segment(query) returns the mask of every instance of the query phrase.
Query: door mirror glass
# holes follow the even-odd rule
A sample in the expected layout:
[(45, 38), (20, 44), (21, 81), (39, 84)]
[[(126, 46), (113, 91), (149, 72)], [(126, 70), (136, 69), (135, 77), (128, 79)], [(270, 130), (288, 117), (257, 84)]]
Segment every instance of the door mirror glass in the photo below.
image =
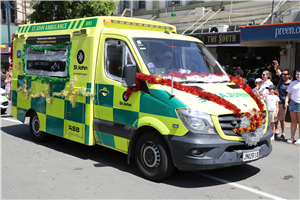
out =
[(121, 82), (123, 87), (131, 88), (136, 86), (136, 65), (132, 64), (127, 64), (123, 69), (122, 73), (122, 77)]

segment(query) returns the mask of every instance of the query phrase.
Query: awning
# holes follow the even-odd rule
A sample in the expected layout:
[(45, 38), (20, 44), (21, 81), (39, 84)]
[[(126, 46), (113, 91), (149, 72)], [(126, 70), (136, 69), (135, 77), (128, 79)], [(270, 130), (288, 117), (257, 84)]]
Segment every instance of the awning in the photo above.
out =
[(286, 42), (289, 41), (300, 42), (300, 22), (293, 22), (289, 23), (272, 24), (262, 25), (238, 26), (241, 31), (241, 44), (244, 46), (282, 46), (286, 45)]

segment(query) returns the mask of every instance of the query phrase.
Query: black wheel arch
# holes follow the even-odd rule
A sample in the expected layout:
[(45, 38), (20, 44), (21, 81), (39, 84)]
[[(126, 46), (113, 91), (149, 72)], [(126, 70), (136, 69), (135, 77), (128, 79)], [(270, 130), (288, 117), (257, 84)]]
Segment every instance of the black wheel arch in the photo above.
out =
[(128, 149), (127, 160), (128, 164), (130, 164), (130, 159), (135, 157), (135, 151), (137, 143), (137, 142), (142, 134), (147, 132), (151, 132), (153, 133), (162, 139), (168, 148), (169, 152), (170, 152), (171, 158), (173, 161), (172, 155), (173, 157), (172, 151), (171, 153), (172, 150), (169, 143), (166, 141), (167, 137), (163, 137), (160, 132), (156, 129), (150, 126), (143, 126), (137, 129), (133, 128), (131, 131), (129, 141)]

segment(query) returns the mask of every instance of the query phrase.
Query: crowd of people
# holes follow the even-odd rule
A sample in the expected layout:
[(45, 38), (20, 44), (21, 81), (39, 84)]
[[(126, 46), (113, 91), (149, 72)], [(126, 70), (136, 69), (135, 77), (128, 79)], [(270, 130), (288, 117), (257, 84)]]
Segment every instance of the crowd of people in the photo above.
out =
[[(274, 73), (272, 73), (268, 70), (264, 70), (261, 75), (261, 78), (254, 78), (258, 76), (253, 68), (248, 74), (248, 80), (245, 81), (253, 88), (253, 93), (265, 102), (267, 107), (270, 124), (273, 132), (273, 136), (271, 137), (271, 141), (274, 141), (279, 134), (279, 124), (281, 127), (281, 135), (279, 139), (291, 144), (300, 145), (300, 127), (299, 130), (299, 139), (295, 140), (295, 136), (298, 122), (300, 125), (300, 70), (296, 70), (296, 80), (293, 81), (291, 78), (291, 69), (286, 68), (281, 71), (277, 60), (273, 61), (275, 76), (278, 76), (278, 80), (271, 78), (274, 77)], [(286, 115), (287, 109), (290, 113), (291, 119), (291, 137), (286, 140), (285, 127), (286, 129)], [(237, 69), (234, 74), (236, 78), (243, 78), (244, 73), (241, 69)]]
[(8, 96), (8, 99), (11, 100), (11, 80), (12, 78), (11, 73), (7, 72), (5, 69), (1, 69), (1, 87), (3, 90), (4, 88)]

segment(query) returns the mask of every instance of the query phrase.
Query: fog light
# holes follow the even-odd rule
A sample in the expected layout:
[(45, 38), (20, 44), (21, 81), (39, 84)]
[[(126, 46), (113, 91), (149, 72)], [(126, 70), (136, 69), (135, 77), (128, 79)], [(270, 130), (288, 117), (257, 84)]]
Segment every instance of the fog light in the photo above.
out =
[(196, 149), (192, 151), (192, 153), (194, 156), (198, 156), (201, 155), (201, 151), (197, 149)]

